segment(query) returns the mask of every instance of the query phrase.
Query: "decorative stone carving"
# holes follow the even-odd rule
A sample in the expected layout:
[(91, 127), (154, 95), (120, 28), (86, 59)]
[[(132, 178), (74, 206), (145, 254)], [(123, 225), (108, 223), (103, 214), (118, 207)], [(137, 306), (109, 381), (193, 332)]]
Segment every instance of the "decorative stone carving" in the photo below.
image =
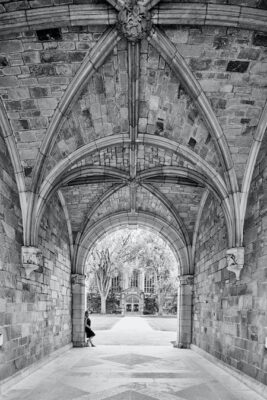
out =
[(242, 247), (235, 247), (237, 248), (232, 248), (227, 250), (226, 256), (227, 260), (227, 269), (230, 271), (235, 273), (237, 281), (238, 279), (239, 281), (241, 271), (244, 265), (244, 248)]
[(119, 13), (118, 16), (117, 28), (129, 41), (134, 42), (142, 39), (146, 37), (150, 31), (152, 27), (151, 14), (147, 11), (145, 7), (140, 4), (139, 5), (137, 0), (129, 0), (125, 2), (125, 5)]
[(26, 273), (26, 277), (29, 278), (30, 274), (35, 270), (39, 270), (39, 272), (42, 272), (43, 268), (43, 257), (42, 253), (37, 247), (27, 246), (23, 246), (21, 250), (21, 252), (22, 264), (24, 268)]
[(84, 286), (85, 284), (85, 275), (79, 274), (72, 274), (71, 277), (71, 281), (72, 285), (80, 285)]
[(135, 189), (139, 186), (139, 182), (135, 179), (137, 178), (133, 178), (128, 180), (128, 185), (130, 188), (131, 189)]
[(193, 286), (194, 280), (194, 276), (192, 275), (182, 275), (178, 276), (178, 286), (184, 285)]

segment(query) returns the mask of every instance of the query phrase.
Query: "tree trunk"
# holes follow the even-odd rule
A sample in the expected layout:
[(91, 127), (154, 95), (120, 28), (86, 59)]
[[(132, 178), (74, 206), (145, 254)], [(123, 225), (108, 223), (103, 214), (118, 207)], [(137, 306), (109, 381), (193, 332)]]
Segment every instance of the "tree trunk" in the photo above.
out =
[(106, 296), (102, 295), (100, 295), (101, 297), (101, 314), (106, 314)]
[(162, 297), (159, 293), (158, 295), (158, 315), (161, 316), (163, 315), (163, 308), (162, 301)]

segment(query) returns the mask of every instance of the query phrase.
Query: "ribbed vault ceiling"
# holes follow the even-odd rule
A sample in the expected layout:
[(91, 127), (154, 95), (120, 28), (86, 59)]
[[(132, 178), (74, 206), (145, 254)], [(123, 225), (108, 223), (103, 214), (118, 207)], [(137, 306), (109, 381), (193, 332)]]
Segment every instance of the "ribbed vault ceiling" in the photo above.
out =
[[(125, 2), (121, 0), (60, 2), (23, 1), (18, 9), (14, 2), (8, 1), (1, 4), (0, 25), (0, 60), (1, 128), (10, 150), (21, 195), (21, 201), (24, 218), (24, 238), (27, 245), (37, 244), (38, 226), (47, 201), (59, 190), (68, 214), (68, 219), (77, 248), (98, 221), (117, 221), (114, 215), (122, 215), (123, 224), (128, 217), (131, 225), (147, 218), (150, 227), (154, 218), (158, 230), (171, 226), (172, 243), (175, 243), (175, 231), (188, 252), (188, 263), (197, 220), (201, 211), (201, 200), (208, 190), (221, 202), (228, 226), (229, 246), (242, 245), (242, 216), (246, 203), (246, 188), (249, 184), (254, 161), (266, 126), (264, 107), (266, 102), (267, 49), (267, 6), (265, 1), (254, 0), (248, 1), (153, 1)], [(135, 40), (136, 32), (144, 26), (141, 39)]]

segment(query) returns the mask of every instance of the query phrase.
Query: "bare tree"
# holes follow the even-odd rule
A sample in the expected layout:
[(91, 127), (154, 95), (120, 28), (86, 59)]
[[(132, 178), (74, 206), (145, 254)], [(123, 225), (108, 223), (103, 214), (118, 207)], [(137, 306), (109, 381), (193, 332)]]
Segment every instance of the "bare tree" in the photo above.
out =
[(148, 270), (153, 270), (155, 282), (155, 294), (157, 295), (158, 311), (160, 316), (163, 312), (163, 307), (167, 294), (173, 290), (175, 280), (173, 271), (177, 271), (177, 263), (168, 245), (159, 237), (149, 232), (139, 230), (135, 231), (124, 230), (117, 232), (102, 239), (91, 252), (88, 261), (88, 270), (87, 275), (93, 274), (101, 300), (101, 313), (106, 314), (106, 301), (111, 288), (112, 281), (112, 277), (115, 276), (115, 272), (121, 273), (127, 269), (129, 273), (136, 269), (144, 268)]
[(101, 300), (101, 314), (106, 314), (106, 302), (111, 286), (112, 282), (112, 278), (116, 270), (121, 270), (125, 259), (127, 260), (126, 245), (130, 238), (130, 234), (125, 236), (119, 235), (112, 236), (112, 241), (110, 237), (104, 239), (100, 242), (97, 245), (92, 251), (90, 255), (89, 260), (90, 269), (87, 273), (87, 277), (91, 272), (93, 272)]

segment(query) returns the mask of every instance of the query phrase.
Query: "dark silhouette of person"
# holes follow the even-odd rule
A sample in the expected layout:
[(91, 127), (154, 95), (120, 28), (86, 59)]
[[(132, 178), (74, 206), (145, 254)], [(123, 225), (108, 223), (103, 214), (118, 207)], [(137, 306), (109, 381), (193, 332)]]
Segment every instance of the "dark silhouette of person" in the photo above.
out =
[(91, 328), (91, 321), (89, 317), (89, 312), (87, 311), (85, 311), (84, 324), (85, 326), (86, 342), (89, 347), (89, 342), (92, 348), (96, 346), (92, 343), (92, 339), (95, 335), (95, 334)]

